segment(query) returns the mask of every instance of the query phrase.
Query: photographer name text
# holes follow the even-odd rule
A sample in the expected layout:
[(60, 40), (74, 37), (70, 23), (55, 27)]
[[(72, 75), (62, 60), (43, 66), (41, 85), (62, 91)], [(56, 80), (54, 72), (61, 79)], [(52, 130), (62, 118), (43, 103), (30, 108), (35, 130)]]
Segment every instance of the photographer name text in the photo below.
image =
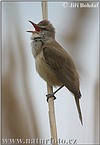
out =
[(99, 2), (93, 2), (91, 3), (87, 2), (89, 3), (84, 3), (80, 2), (82, 3), (76, 2), (64, 2), (63, 5), (63, 7), (68, 8), (66, 7), (71, 8), (98, 8), (99, 6)]

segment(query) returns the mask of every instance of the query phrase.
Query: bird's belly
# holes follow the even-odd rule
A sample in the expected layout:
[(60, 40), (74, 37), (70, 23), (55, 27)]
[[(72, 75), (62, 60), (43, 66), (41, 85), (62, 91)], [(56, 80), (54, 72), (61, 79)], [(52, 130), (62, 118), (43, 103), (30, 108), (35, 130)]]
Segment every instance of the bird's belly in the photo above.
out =
[(44, 56), (43, 58), (43, 54), (41, 51), (36, 58), (35, 60), (36, 68), (37, 71), (42, 78), (50, 85), (54, 86), (58, 86), (62, 85), (61, 81), (58, 79), (56, 75), (52, 69), (53, 68), (49, 68), (51, 67), (45, 62)]

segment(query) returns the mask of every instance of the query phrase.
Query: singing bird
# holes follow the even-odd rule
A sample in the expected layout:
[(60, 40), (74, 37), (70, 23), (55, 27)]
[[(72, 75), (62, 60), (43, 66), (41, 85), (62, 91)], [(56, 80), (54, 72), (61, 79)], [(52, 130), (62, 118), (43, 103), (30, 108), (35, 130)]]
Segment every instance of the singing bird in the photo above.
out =
[(75, 100), (81, 124), (83, 124), (82, 117), (82, 115), (79, 100), (81, 97), (79, 78), (79, 76), (74, 63), (71, 57), (66, 51), (66, 50), (62, 48), (62, 47), (55, 39), (55, 29), (51, 23), (47, 20), (43, 20), (36, 24), (31, 21), (29, 21), (33, 26), (36, 29), (33, 31), (26, 31), (32, 33), (31, 40), (32, 40), (31, 42), (32, 52), (35, 59), (35, 61), (36, 69), (40, 76), (41, 77), (51, 86), (60, 86), (53, 94), (49, 94), (47, 95), (48, 99), (54, 96), (54, 94), (64, 86), (71, 92), (73, 93)]

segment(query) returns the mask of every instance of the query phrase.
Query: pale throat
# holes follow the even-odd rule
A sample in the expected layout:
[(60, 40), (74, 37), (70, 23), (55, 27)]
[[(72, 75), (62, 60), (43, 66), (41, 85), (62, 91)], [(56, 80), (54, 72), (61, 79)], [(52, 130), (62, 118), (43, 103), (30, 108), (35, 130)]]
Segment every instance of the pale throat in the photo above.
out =
[(41, 37), (41, 36), (36, 33), (34, 33), (33, 35), (32, 33), (31, 40), (32, 40), (31, 43), (32, 51), (34, 58), (36, 58), (38, 54), (39, 54), (41, 50), (43, 45), (43, 41)]

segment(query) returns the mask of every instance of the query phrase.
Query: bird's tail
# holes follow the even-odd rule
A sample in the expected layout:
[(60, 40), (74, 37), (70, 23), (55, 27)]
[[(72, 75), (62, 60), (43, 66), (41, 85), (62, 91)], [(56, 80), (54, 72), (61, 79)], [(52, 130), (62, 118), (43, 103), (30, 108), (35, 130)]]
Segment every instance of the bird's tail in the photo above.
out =
[(82, 126), (83, 124), (83, 122), (81, 110), (80, 106), (79, 99), (77, 96), (73, 96), (75, 97), (75, 100), (78, 112), (80, 121), (81, 121)]

